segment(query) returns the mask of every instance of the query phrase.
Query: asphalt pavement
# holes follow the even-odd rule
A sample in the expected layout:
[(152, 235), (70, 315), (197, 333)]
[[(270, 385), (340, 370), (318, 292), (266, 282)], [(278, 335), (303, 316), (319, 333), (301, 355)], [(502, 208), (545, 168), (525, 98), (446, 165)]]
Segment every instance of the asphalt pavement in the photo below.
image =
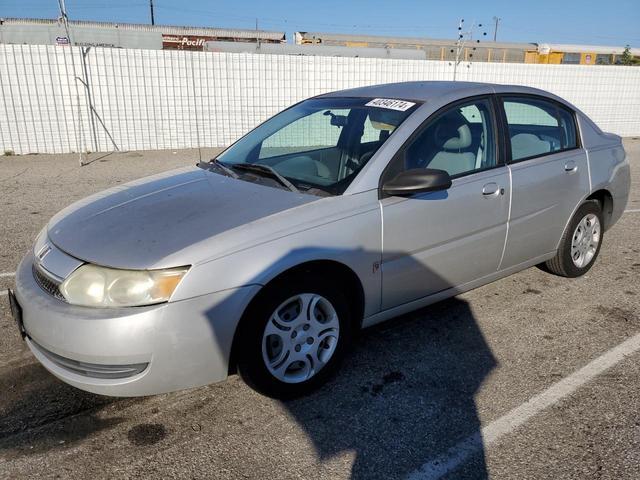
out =
[[(319, 392), (295, 401), (282, 402), (257, 395), (234, 376), (224, 383), (152, 397), (119, 400), (81, 392), (57, 380), (35, 361), (20, 337), (10, 316), (7, 296), (0, 293), (0, 478), (88, 478), (343, 479), (446, 478), (547, 479), (640, 479), (640, 363), (640, 313), (640, 139), (626, 139), (625, 143), (632, 167), (632, 191), (627, 213), (605, 236), (599, 259), (587, 275), (578, 279), (559, 278), (533, 268), (446, 301), (390, 321), (362, 333), (338, 376)], [(215, 151), (174, 151), (92, 154), (89, 165), (79, 168), (77, 155), (38, 155), (0, 157), (0, 292), (13, 285), (12, 272), (50, 216), (76, 199), (123, 182), (211, 157)]]

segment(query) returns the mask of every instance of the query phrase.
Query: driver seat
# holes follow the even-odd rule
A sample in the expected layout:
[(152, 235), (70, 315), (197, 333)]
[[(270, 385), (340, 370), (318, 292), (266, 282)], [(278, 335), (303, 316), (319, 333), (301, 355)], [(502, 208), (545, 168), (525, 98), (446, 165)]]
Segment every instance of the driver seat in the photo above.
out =
[(428, 164), (428, 168), (439, 169), (447, 171), (450, 175), (454, 175), (474, 170), (476, 161), (476, 155), (471, 152), (462, 152), (461, 150), (468, 149), (472, 143), (472, 136), (471, 131), (468, 125), (462, 124), (457, 129), (457, 135), (448, 138), (442, 145), (442, 150), (438, 152)]

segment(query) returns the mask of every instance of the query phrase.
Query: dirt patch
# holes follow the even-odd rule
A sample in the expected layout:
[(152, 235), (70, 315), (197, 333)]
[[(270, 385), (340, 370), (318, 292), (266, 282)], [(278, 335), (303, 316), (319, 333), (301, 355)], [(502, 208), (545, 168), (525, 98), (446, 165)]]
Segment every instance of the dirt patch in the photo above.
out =
[(164, 439), (167, 435), (166, 428), (161, 424), (139, 424), (129, 430), (127, 436), (131, 444), (138, 446), (146, 446), (153, 445)]
[(538, 295), (542, 293), (540, 290), (535, 289), (531, 288), (528, 288), (522, 292), (525, 294), (534, 294)]
[(401, 372), (397, 371), (391, 371), (383, 376), (381, 382), (366, 386), (361, 387), (361, 391), (364, 393), (369, 393), (373, 396), (376, 396), (382, 393), (385, 387), (386, 386), (395, 383), (401, 382), (405, 379), (405, 375)]
[(634, 311), (618, 307), (612, 307), (600, 305), (596, 307), (596, 312), (607, 320), (626, 325), (636, 325), (640, 326), (640, 319)]

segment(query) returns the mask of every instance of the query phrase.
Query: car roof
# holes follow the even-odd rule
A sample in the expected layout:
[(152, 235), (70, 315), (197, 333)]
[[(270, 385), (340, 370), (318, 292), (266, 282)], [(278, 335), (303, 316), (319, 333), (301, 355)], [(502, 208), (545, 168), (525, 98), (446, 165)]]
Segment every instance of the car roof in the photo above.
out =
[(330, 92), (319, 97), (371, 97), (396, 98), (409, 100), (424, 101), (435, 97), (458, 94), (461, 98), (476, 95), (505, 92), (514, 93), (527, 93), (547, 96), (553, 98), (553, 95), (545, 91), (529, 87), (475, 82), (447, 81), (413, 81), (405, 82), (382, 84)]

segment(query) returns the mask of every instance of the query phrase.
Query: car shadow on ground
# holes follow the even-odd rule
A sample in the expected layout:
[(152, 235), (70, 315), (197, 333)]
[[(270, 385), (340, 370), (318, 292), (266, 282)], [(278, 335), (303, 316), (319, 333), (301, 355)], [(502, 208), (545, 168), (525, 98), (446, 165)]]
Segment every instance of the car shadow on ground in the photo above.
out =
[[(355, 452), (351, 479), (377, 479), (404, 478), (426, 463), (437, 459), (459, 442), (480, 432), (481, 427), (474, 398), (475, 394), (485, 378), (495, 366), (496, 362), (479, 329), (467, 302), (454, 298), (392, 320), (387, 323), (364, 332), (333, 382), (314, 395), (298, 400), (285, 402), (286, 407), (312, 441), (321, 460), (326, 460), (341, 452)], [(473, 461), (473, 478), (488, 478), (482, 450)]]
[[(317, 457), (324, 463), (340, 453), (355, 454), (351, 479), (381, 479), (404, 478), (428, 462), (435, 461), (460, 442), (474, 436), (480, 438), (481, 426), (475, 402), (475, 395), (484, 380), (496, 365), (496, 361), (479, 328), (468, 302), (458, 298), (452, 298), (362, 331), (335, 378), (317, 392), (301, 399), (282, 402), (315, 447)], [(448, 284), (439, 274), (403, 254), (392, 253), (388, 258), (404, 258), (404, 265), (423, 280), (439, 285)], [(471, 475), (475, 478), (487, 478), (482, 445), (473, 460)], [(332, 249), (325, 258), (349, 257), (370, 259), (363, 250), (338, 252)], [(208, 312), (214, 335), (215, 308)], [(291, 255), (297, 258), (305, 257), (304, 251), (292, 251)]]

